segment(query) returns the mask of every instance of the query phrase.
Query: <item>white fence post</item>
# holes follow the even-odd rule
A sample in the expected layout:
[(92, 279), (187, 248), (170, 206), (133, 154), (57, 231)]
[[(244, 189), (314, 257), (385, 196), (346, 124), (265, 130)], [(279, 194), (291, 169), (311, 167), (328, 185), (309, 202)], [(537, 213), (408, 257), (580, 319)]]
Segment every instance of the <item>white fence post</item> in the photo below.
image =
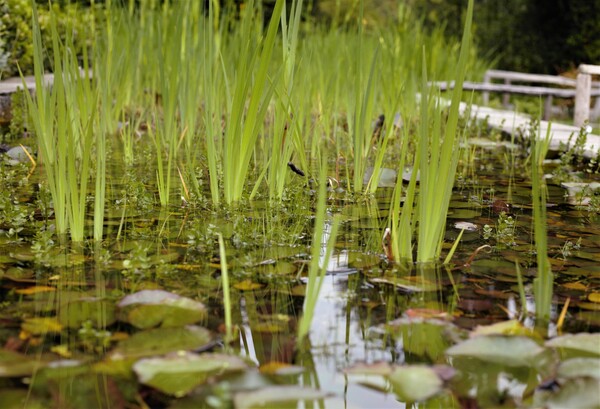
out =
[[(482, 94), (483, 103), (485, 106), (489, 105), (489, 92), (485, 91)], [(487, 71), (484, 76), (484, 78), (483, 83), (486, 84), (492, 83), (491, 82), (490, 76)]]
[(589, 120), (590, 112), (590, 103), (592, 79), (592, 75), (600, 75), (600, 66), (581, 64), (578, 68), (575, 103), (574, 125), (577, 127), (581, 127), (585, 122)]

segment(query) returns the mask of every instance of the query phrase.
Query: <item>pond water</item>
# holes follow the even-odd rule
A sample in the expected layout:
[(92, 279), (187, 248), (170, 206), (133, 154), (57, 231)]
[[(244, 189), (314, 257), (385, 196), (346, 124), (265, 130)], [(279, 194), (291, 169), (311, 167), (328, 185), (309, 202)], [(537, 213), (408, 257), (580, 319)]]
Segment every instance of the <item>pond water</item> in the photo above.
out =
[[(3, 407), (176, 407), (345, 407), (352, 408), (557, 406), (578, 403), (585, 407), (598, 398), (600, 305), (600, 240), (597, 207), (575, 205), (563, 187), (549, 179), (548, 216), (548, 243), (555, 282), (551, 324), (535, 327), (531, 286), (536, 273), (532, 231), (530, 183), (519, 167), (506, 160), (508, 150), (479, 148), (472, 163), (461, 164), (448, 218), (445, 249), (449, 249), (463, 227), (467, 226), (451, 265), (402, 267), (387, 260), (381, 243), (390, 208), (391, 188), (381, 188), (375, 197), (355, 199), (340, 189), (330, 192), (329, 213), (342, 215), (342, 224), (315, 311), (309, 338), (298, 348), (296, 335), (304, 298), (314, 215), (315, 194), (302, 178), (294, 178), (283, 204), (274, 206), (260, 200), (231, 209), (212, 210), (201, 202), (162, 209), (156, 207), (151, 164), (111, 171), (105, 243), (75, 246), (52, 235), (47, 193), (38, 189), (35, 174), (27, 178), (28, 166), (2, 164), (3, 192), (0, 255), (0, 345), (0, 399)], [(235, 339), (225, 344), (222, 278), (216, 232), (225, 236)], [(522, 307), (518, 277), (522, 277), (528, 308)], [(559, 335), (569, 333), (592, 337), (572, 342)], [(589, 371), (565, 375), (573, 365)], [(584, 175), (588, 182), (598, 178), (594, 173)], [(544, 169), (549, 173), (558, 169), (557, 163)]]

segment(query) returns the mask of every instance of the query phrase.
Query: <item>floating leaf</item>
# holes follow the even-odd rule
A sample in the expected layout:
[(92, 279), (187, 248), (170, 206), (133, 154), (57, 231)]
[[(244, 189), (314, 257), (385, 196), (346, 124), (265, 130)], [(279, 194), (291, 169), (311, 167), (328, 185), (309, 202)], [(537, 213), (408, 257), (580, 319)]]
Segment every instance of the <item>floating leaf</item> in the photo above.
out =
[(209, 330), (205, 328), (191, 325), (190, 326), (171, 328), (160, 328), (149, 330), (139, 332), (124, 340), (119, 342), (117, 346), (110, 355), (111, 359), (136, 358), (157, 355), (161, 355), (175, 351), (196, 350), (204, 348), (212, 344), (213, 338)]
[(572, 358), (560, 363), (556, 374), (560, 377), (568, 378), (581, 377), (591, 377), (600, 380), (600, 359), (596, 358)]
[(459, 230), (465, 230), (468, 232), (472, 232), (477, 231), (479, 227), (475, 224), (470, 222), (463, 221), (459, 221), (454, 223), (454, 228), (458, 229)]
[(496, 363), (514, 367), (523, 366), (529, 366), (533, 364), (535, 359), (544, 349), (530, 338), (519, 336), (512, 336), (512, 337), (496, 335), (479, 336), (462, 342), (449, 348), (445, 353), (450, 356), (461, 356), (477, 358), (483, 361)]
[(43, 286), (32, 286), (34, 287), (29, 287), (15, 290), (15, 293), (25, 295), (30, 295), (45, 292), (55, 292), (56, 288), (55, 287)]
[(45, 409), (51, 406), (49, 402), (46, 402), (32, 395), (32, 393), (26, 389), (0, 389), (0, 402), (2, 402), (2, 407), (8, 409), (26, 408), (29, 409)]
[(243, 360), (237, 357), (223, 354), (198, 354), (185, 352), (172, 354), (164, 357), (143, 359), (134, 364), (133, 369), (141, 383), (151, 386), (163, 392), (177, 396), (182, 396), (188, 393), (196, 387), (204, 383), (211, 377), (234, 371), (244, 370), (248, 367)]
[(600, 303), (600, 293), (598, 292), (593, 292), (588, 295), (588, 300), (595, 303)]
[(145, 329), (158, 326), (165, 327), (176, 327), (195, 323), (202, 320), (206, 317), (206, 309), (203, 304), (194, 300), (161, 290), (143, 290), (125, 297), (117, 304), (121, 308), (120, 319), (133, 325), (138, 328)]
[(555, 348), (559, 348), (591, 354), (598, 356), (600, 356), (600, 333), (580, 333), (578, 334), (570, 334), (554, 338), (546, 342), (546, 346)]
[(259, 289), (263, 287), (263, 285), (252, 281), (249, 279), (247, 279), (233, 285), (233, 287), (239, 290), (244, 291), (249, 291)]
[(422, 277), (417, 276), (403, 277), (398, 277), (386, 276), (379, 278), (373, 278), (368, 281), (370, 281), (377, 284), (380, 283), (393, 285), (400, 289), (410, 292), (427, 292), (434, 291), (438, 290), (439, 286), (437, 282), (430, 281)]
[[(296, 401), (314, 400), (327, 398), (330, 394), (315, 389), (296, 386), (269, 386), (258, 390), (236, 393), (234, 397), (234, 405), (236, 409), (263, 408), (286, 407), (290, 406), (296, 408)], [(285, 403), (295, 403), (292, 405), (284, 406)]]
[(490, 335), (494, 334), (501, 335), (517, 335), (532, 336), (535, 332), (529, 328), (525, 328), (518, 320), (507, 320), (509, 321), (504, 321), (485, 326), (478, 326), (471, 332), (470, 336), (486, 335)]
[(435, 319), (410, 319), (402, 318), (389, 323), (387, 328), (394, 339), (398, 339), (402, 341), (403, 347), (406, 354), (415, 355), (421, 357), (427, 357), (435, 362), (441, 356), (451, 343), (451, 338), (459, 339), (461, 335), (459, 329), (450, 323)]
[(393, 369), (389, 363), (385, 362), (379, 362), (370, 364), (364, 363), (359, 363), (345, 369), (344, 370), (344, 374), (361, 375), (376, 375), (387, 376), (391, 374)]
[(69, 328), (80, 328), (86, 321), (91, 321), (93, 326), (97, 328), (103, 328), (110, 325), (116, 321), (115, 314), (115, 307), (113, 303), (109, 301), (90, 297), (88, 298), (76, 300), (60, 305), (58, 312), (58, 319), (61, 324)]
[(296, 265), (286, 261), (279, 261), (274, 264), (268, 264), (260, 265), (255, 269), (259, 274), (269, 276), (285, 276), (294, 274), (297, 270)]
[(408, 402), (416, 402), (425, 400), (431, 397), (441, 391), (443, 383), (434, 369), (426, 366), (415, 365), (396, 367), (388, 377), (394, 392), (400, 400)]
[(284, 362), (275, 361), (272, 361), (260, 366), (259, 370), (262, 374), (271, 375), (298, 375), (305, 372), (305, 368)]
[(29, 318), (24, 321), (21, 326), (22, 330), (34, 335), (40, 335), (48, 333), (57, 333), (61, 331), (63, 327), (56, 318), (48, 317), (32, 317), (34, 318)]
[(567, 381), (558, 391), (549, 394), (547, 391), (536, 392), (535, 403), (534, 407), (544, 407), (550, 409), (579, 409), (598, 408), (600, 400), (600, 383), (597, 379), (591, 378), (575, 378)]
[(14, 377), (29, 376), (38, 369), (47, 364), (36, 356), (31, 357), (12, 351), (2, 349), (4, 350), (0, 350), (0, 377)]

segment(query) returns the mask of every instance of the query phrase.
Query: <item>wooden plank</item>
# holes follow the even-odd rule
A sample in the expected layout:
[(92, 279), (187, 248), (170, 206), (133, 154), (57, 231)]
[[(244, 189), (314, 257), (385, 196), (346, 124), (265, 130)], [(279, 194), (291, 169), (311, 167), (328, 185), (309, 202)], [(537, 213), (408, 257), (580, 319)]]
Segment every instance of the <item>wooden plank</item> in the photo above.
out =
[(600, 66), (598, 65), (580, 64), (577, 70), (581, 73), (592, 75), (600, 75)]
[[(574, 98), (576, 94), (576, 89), (566, 89), (556, 88), (506, 84), (480, 83), (464, 81), (463, 89), (470, 91), (478, 91), (491, 92), (510, 93), (526, 95), (543, 96), (551, 96), (561, 98)], [(454, 89), (454, 82), (436, 82), (431, 84), (438, 86), (442, 91)], [(593, 89), (591, 92), (591, 96), (600, 96), (600, 89)]]
[(518, 72), (499, 70), (488, 70), (485, 75), (489, 78), (502, 79), (520, 82), (532, 82), (545, 83), (573, 87), (576, 87), (576, 80), (568, 77), (539, 74), (522, 73)]

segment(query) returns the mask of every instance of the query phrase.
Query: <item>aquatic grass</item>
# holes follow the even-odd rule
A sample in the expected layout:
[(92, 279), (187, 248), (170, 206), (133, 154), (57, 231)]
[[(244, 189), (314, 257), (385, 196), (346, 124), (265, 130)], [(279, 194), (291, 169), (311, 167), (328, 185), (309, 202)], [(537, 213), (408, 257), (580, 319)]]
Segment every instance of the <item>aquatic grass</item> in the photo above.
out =
[(328, 174), (326, 149), (323, 149), (319, 173), (319, 187), (312, 242), (311, 247), (311, 259), (309, 267), (307, 284), (303, 308), (303, 312), (298, 327), (298, 331), (297, 346), (301, 345), (309, 332), (320, 290), (327, 271), (327, 267), (334, 247), (340, 222), (340, 215), (335, 215), (331, 222), (326, 221), (327, 213), (326, 201), (327, 199), (327, 179)]
[[(34, 67), (36, 82), (36, 100), (26, 93), (31, 120), (36, 132), (38, 145), (54, 206), (56, 229), (57, 233), (64, 234), (69, 230), (72, 241), (81, 242), (85, 237), (85, 228), (87, 189), (92, 165), (91, 158), (99, 97), (97, 89), (92, 86), (89, 71), (80, 72), (73, 43), (71, 33), (67, 32), (65, 43), (60, 42), (55, 13), (50, 13), (50, 19), (53, 54), (54, 81), (50, 90), (44, 82), (42, 47), (37, 11), (35, 6), (32, 19), (34, 38)], [(94, 213), (97, 220), (95, 224), (103, 223), (103, 213)], [(96, 187), (98, 196), (102, 196), (102, 179)]]
[(218, 206), (220, 202), (220, 178), (222, 166), (223, 146), (221, 131), (221, 117), (220, 113), (221, 95), (226, 94), (225, 89), (219, 86), (224, 83), (223, 75), (226, 69), (222, 67), (223, 59), (221, 52), (221, 28), (226, 24), (220, 24), (220, 10), (218, 1), (211, 1), (209, 4), (207, 21), (203, 26), (202, 45), (204, 65), (202, 73), (203, 100), (204, 106), (202, 121), (204, 126), (204, 144), (207, 158), (209, 185), (213, 206)]
[[(459, 145), (458, 126), (459, 108), (462, 92), (462, 84), (464, 80), (470, 51), (473, 5), (471, 0), (469, 4), (457, 67), (454, 77), (456, 84), (448, 110), (447, 118), (444, 122), (443, 103), (439, 95), (434, 94), (427, 81), (428, 75), (427, 54), (424, 47), (422, 51), (419, 122), (412, 172), (408, 186), (405, 191), (404, 203), (400, 211), (403, 190), (402, 175), (408, 152), (409, 131), (404, 128), (403, 143), (398, 166), (398, 177), (392, 200), (392, 212), (389, 220), (393, 255), (397, 262), (410, 264), (413, 259), (413, 233), (417, 229), (417, 262), (422, 263), (434, 262), (440, 258), (448, 209), (456, 174), (460, 149)], [(417, 176), (419, 188), (417, 193)]]
[(452, 96), (442, 139), (440, 126), (442, 111), (436, 106), (432, 130), (427, 121), (428, 101), (427, 74), (424, 60), (421, 97), (421, 124), (419, 134), (419, 154), (421, 158), (419, 167), (420, 177), (420, 183), (418, 207), (418, 239), (417, 262), (429, 262), (439, 259), (449, 205), (455, 178), (459, 155), (458, 118), (462, 92), (471, 45), (471, 31), (473, 16), (473, 0), (469, 0), (465, 23), (456, 72), (454, 76), (455, 86)]
[(535, 302), (536, 317), (542, 323), (548, 322), (551, 310), (554, 278), (548, 256), (547, 235), (547, 226), (546, 203), (547, 190), (542, 167), (549, 147), (551, 127), (549, 124), (544, 140), (536, 134), (531, 134), (532, 148), (531, 169), (532, 177), (533, 216), (535, 244), (537, 267), (537, 272), (533, 287)]
[(249, 170), (251, 158), (259, 135), (264, 126), (264, 119), (275, 88), (276, 76), (269, 77), (269, 67), (274, 47), (284, 0), (277, 0), (268, 27), (266, 35), (260, 42), (260, 46), (253, 46), (250, 42), (253, 28), (251, 24), (253, 20), (249, 14), (253, 12), (252, 2), (244, 10), (245, 15), (242, 19), (242, 35), (247, 39), (244, 43), (236, 66), (234, 82), (230, 84), (229, 77), (225, 74), (226, 85), (229, 90), (227, 113), (224, 139), (223, 166), (223, 188), (225, 200), (227, 204), (239, 201), (242, 197)]

